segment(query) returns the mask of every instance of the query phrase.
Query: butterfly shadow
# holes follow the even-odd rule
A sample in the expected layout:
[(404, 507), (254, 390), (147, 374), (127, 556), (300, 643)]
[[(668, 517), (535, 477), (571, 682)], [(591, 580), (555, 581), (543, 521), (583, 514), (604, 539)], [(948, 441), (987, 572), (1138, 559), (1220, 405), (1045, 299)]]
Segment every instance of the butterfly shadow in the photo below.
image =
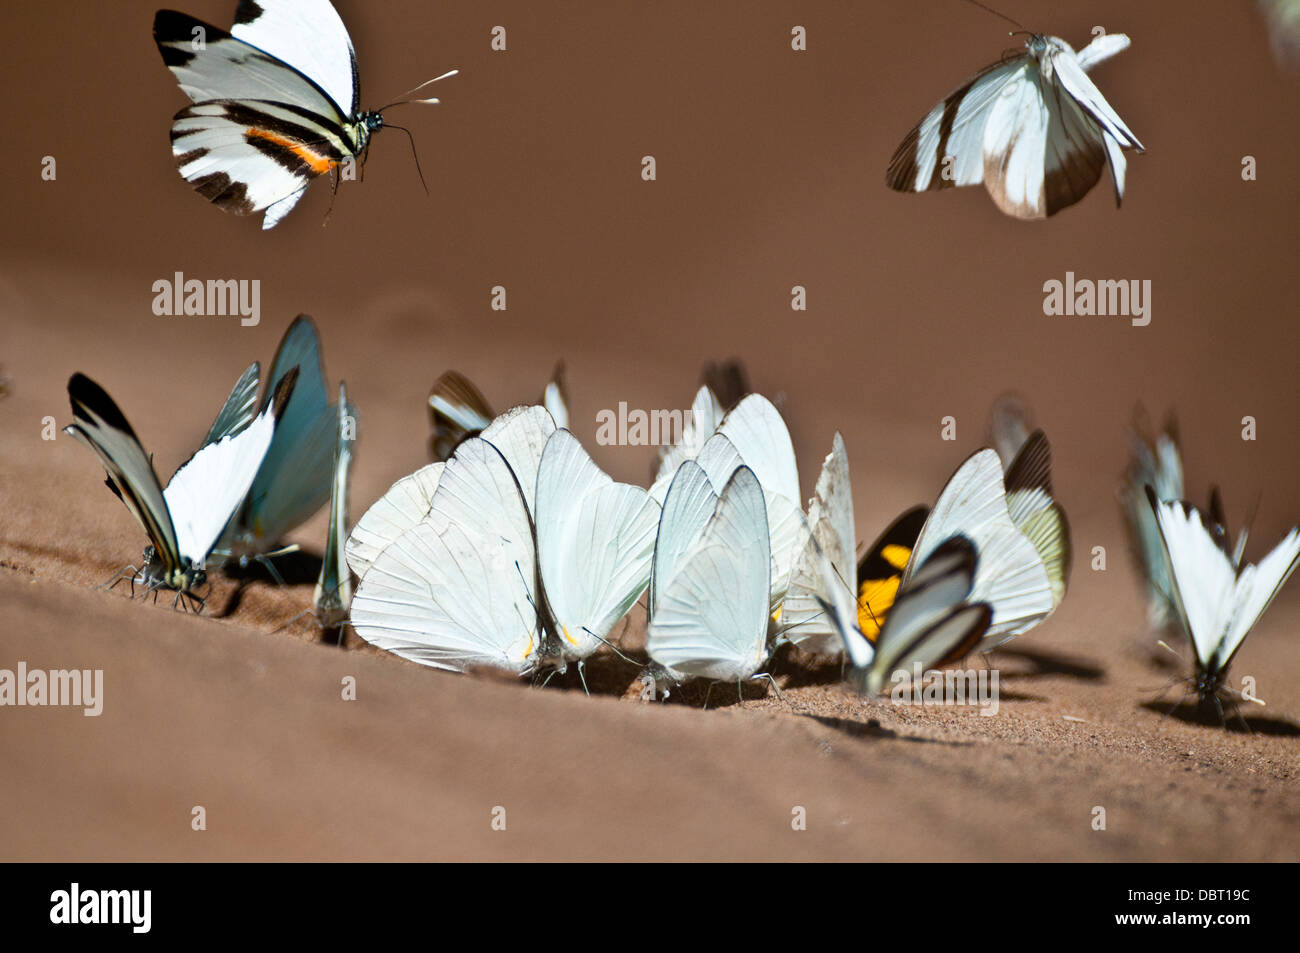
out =
[(1286, 718), (1247, 712), (1238, 704), (1234, 712), (1232, 702), (1225, 706), (1222, 721), (1216, 711), (1207, 711), (1196, 699), (1180, 700), (1172, 709), (1168, 703), (1155, 699), (1139, 704), (1143, 709), (1178, 720), (1182, 723), (1223, 729), (1230, 732), (1243, 735), (1252, 734), (1287, 737), (1300, 737), (1300, 726)]
[(249, 560), (243, 564), (232, 562), (221, 570), (226, 577), (235, 583), (235, 588), (222, 606), (212, 614), (216, 618), (230, 618), (241, 605), (245, 590), (254, 583), (261, 583), (275, 587), (282, 585), (291, 586), (315, 585), (319, 577), (324, 556), (300, 549), (274, 557), (273, 564), (279, 580), (261, 560)]
[(1099, 681), (1105, 678), (1105, 670), (1097, 665), (1082, 659), (1039, 649), (1018, 646), (1014, 647), (1000, 647), (989, 653), (999, 657), (1016, 659), (1027, 663), (1028, 667), (1023, 670), (1018, 669), (1004, 672), (1008, 677), (1023, 678), (1038, 678), (1055, 675), (1062, 675), (1086, 681)]

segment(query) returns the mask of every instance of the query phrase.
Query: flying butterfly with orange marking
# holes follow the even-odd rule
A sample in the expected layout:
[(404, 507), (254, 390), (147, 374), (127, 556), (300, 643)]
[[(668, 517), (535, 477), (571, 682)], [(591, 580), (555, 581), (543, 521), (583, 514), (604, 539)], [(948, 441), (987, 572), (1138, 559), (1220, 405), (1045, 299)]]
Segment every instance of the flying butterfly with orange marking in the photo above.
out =
[[(230, 32), (181, 13), (160, 9), (154, 19), (154, 38), (164, 61), (193, 103), (175, 115), (171, 135), (173, 154), (181, 174), (201, 195), (225, 210), (242, 216), (264, 212), (262, 229), (272, 229), (298, 203), (312, 180), (327, 173), (337, 181), (345, 164), (364, 159), (372, 134), (385, 126), (382, 110), (361, 111), (355, 52), (347, 30), (329, 0), (240, 0)], [(402, 102), (437, 103), (430, 98)]]

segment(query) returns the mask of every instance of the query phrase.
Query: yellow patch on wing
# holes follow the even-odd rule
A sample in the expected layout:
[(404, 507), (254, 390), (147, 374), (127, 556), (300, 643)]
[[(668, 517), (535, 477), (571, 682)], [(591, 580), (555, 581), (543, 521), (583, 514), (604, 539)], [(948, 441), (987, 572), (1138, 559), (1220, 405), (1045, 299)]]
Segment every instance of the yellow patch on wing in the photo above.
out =
[(568, 642), (576, 647), (578, 643), (570, 634), (567, 626), (561, 625), (562, 632), (564, 637)]
[(306, 163), (313, 173), (319, 175), (330, 171), (334, 163), (327, 156), (323, 156), (309, 149), (307, 145), (275, 134), (265, 130), (250, 127), (245, 134), (246, 138), (258, 138), (263, 139), (281, 147), (292, 153)]
[(881, 628), (896, 598), (901, 580), (901, 570), (898, 575), (894, 575), (881, 579), (864, 579), (858, 588), (858, 618), (859, 628), (871, 643), (875, 644)]
[(906, 566), (911, 554), (911, 547), (895, 544), (886, 544), (879, 553), (890, 565), (899, 570), (903, 570)]

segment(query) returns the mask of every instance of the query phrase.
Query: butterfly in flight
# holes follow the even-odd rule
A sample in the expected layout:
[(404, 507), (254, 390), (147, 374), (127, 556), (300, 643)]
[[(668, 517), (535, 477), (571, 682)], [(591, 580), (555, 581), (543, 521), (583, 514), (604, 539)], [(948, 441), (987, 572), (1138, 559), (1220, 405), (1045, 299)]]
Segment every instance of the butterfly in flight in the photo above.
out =
[[(171, 133), (172, 149), (180, 174), (204, 197), (225, 210), (242, 216), (264, 212), (263, 230), (273, 228), (295, 207), (313, 179), (329, 172), (336, 184), (344, 165), (364, 160), (372, 134), (385, 126), (382, 110), (361, 111), (356, 56), (347, 30), (329, 0), (241, 0), (229, 32), (179, 12), (160, 9), (154, 19), (154, 37), (164, 62), (193, 103), (175, 115)], [(416, 99), (402, 102), (438, 103), (437, 99)], [(455, 74), (454, 70), (411, 90)]]

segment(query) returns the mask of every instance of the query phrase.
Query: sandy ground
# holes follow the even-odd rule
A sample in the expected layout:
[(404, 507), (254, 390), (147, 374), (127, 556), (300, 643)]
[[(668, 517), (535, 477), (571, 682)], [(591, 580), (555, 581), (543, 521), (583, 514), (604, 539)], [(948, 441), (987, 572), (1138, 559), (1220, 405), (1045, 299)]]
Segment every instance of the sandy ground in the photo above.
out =
[[(1008, 45), (1002, 24), (960, 3), (847, 13), (835, 4), (699, 12), (685, 4), (549, 15), (530, 4), (505, 4), (487, 20), (469, 4), (339, 4), (356, 40), (368, 103), (457, 65), (435, 111), (406, 110), (433, 193), (424, 199), (400, 132), (379, 137), (363, 184), (341, 190), (327, 228), (322, 186), (273, 234), (204, 206), (176, 177), (166, 149), (167, 118), (184, 103), (149, 39), (152, 5), (65, 2), (16, 11), (21, 43), (0, 67), (7, 87), (27, 90), (0, 172), (7, 221), (0, 240), (0, 512), (0, 667), (103, 668), (106, 710), (0, 708), (0, 851), (6, 859), (740, 858), (745, 859), (1294, 860), (1300, 852), (1300, 589), (1285, 589), (1240, 653), (1232, 675), (1253, 675), (1268, 706), (1226, 730), (1150, 704), (1174, 670), (1152, 643), (1114, 500), (1133, 403), (1179, 409), (1191, 488), (1221, 483), (1234, 525), (1262, 493), (1254, 556), (1299, 517), (1294, 269), (1297, 131), (1275, 117), (1296, 103), (1298, 80), (1278, 73), (1249, 4), (1192, 3), (1179, 15), (1104, 2), (1064, 13), (1026, 2), (1013, 15), (1080, 44), (1096, 22), (1132, 35), (1133, 48), (1097, 72), (1098, 83), (1150, 150), (1129, 160), (1129, 198), (1118, 213), (1104, 187), (1045, 225), (1004, 220), (980, 190), (902, 197), (880, 184), (893, 146), (937, 98)], [(1077, 559), (1067, 600), (1051, 620), (992, 659), (1003, 677), (1000, 714), (870, 703), (788, 656), (773, 665), (785, 695), (715, 693), (710, 705), (638, 702), (631, 667), (613, 658), (594, 664), (592, 698), (572, 679), (546, 688), (428, 671), (350, 642), (340, 651), (307, 626), (279, 629), (308, 605), (324, 514), (293, 536), (310, 554), (291, 566), (291, 585), (218, 579), (202, 619), (94, 588), (139, 554), (144, 539), (88, 452), (68, 438), (41, 439), (48, 418), (67, 424), (66, 378), (77, 369), (97, 378), (121, 404), (165, 475), (190, 453), (240, 369), (270, 356), (290, 317), (305, 310), (319, 320), (330, 380), (345, 379), (362, 415), (351, 505), (355, 514), (425, 460), (427, 387), (448, 366), (470, 373), (498, 405), (532, 397), (557, 357), (567, 360), (575, 431), (616, 478), (646, 480), (654, 448), (593, 446), (598, 409), (687, 407), (703, 359), (741, 355), (758, 390), (783, 399), (808, 493), (836, 428), (850, 448), (859, 534), (866, 542), (900, 509), (932, 498), (982, 436), (989, 402), (1007, 388), (1026, 393), (1055, 446), (1057, 491), (1072, 519)], [(1153, 280), (1153, 324), (1042, 315), (1042, 283), (1065, 274)], [(262, 279), (262, 322), (153, 316), (151, 284), (175, 273)], [(70, 16), (96, 38), (78, 59), (62, 56)], [(227, 23), (232, 3), (193, 1), (187, 11)], [(115, 107), (101, 111), (83, 93), (112, 81)], [(489, 52), (488, 29), (510, 24), (510, 52)], [(791, 23), (809, 26), (809, 52), (788, 52)], [(791, 285), (808, 287), (809, 312), (789, 311)], [(660, 180), (640, 182), (639, 160), (656, 154)], [(494, 284), (508, 287), (509, 311), (488, 310)], [(1259, 181), (1241, 181), (1241, 156), (1258, 157)], [(635, 609), (623, 644), (637, 647), (643, 618)], [(55, 183), (38, 178), (45, 154), (59, 159)], [(958, 440), (939, 439), (942, 416), (958, 418)], [(1258, 418), (1259, 439), (1239, 439), (1245, 414)], [(207, 809), (208, 830), (190, 830), (193, 806)], [(1090, 569), (1092, 547), (1106, 547), (1107, 570)], [(356, 677), (357, 700), (340, 699), (343, 677)], [(1106, 807), (1107, 830), (1092, 831), (1093, 807)], [(807, 809), (807, 831), (791, 830), (795, 807)], [(506, 808), (507, 830), (491, 830), (495, 807)]]

